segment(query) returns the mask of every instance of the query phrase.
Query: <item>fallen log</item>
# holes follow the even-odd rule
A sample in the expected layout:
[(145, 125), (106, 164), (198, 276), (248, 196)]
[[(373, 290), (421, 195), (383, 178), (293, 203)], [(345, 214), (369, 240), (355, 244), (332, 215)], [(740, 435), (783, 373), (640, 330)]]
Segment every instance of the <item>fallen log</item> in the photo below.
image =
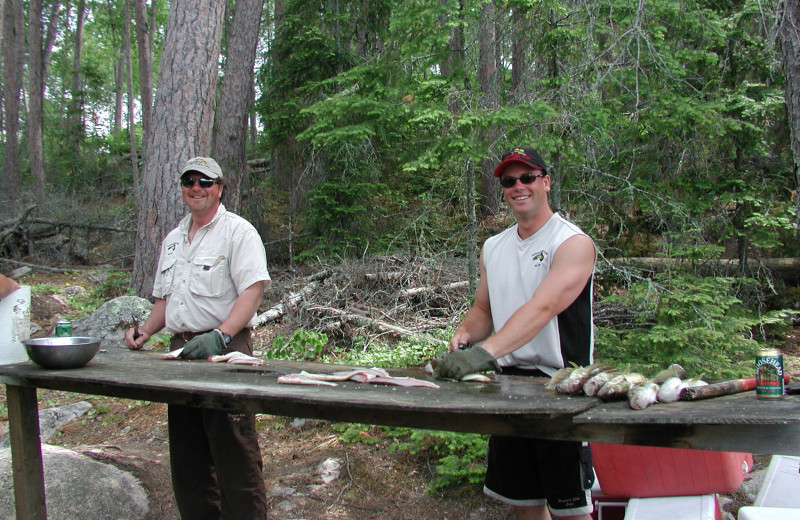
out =
[(469, 287), (469, 281), (460, 281), (441, 286), (427, 286), (411, 288), (397, 291), (393, 296), (396, 298), (407, 298), (416, 296), (421, 294), (438, 291), (444, 291), (465, 288)]
[(263, 313), (257, 316), (257, 321), (254, 327), (258, 327), (281, 318), (286, 313), (287, 309), (292, 309), (297, 307), (300, 302), (310, 296), (320, 285), (320, 281), (331, 276), (332, 272), (329, 270), (324, 270), (306, 278), (311, 281), (299, 291), (291, 293), (281, 302), (275, 305)]
[[(653, 272), (660, 272), (682, 266), (690, 266), (700, 274), (707, 275), (717, 275), (724, 274), (735, 275), (742, 271), (739, 259), (721, 259), (701, 261), (672, 258), (648, 257), (622, 257), (620, 258), (607, 258), (608, 262), (614, 267), (630, 266)], [(751, 271), (756, 271), (765, 268), (786, 283), (800, 283), (800, 258), (794, 257), (790, 258), (775, 258), (747, 259), (747, 268)]]
[[(305, 310), (320, 312), (338, 316), (348, 321), (377, 332), (397, 334), (403, 336), (413, 336), (418, 334), (414, 331), (371, 318), (339, 309), (323, 306), (310, 306)], [(431, 338), (432, 341), (446, 345), (449, 342), (436, 338)]]

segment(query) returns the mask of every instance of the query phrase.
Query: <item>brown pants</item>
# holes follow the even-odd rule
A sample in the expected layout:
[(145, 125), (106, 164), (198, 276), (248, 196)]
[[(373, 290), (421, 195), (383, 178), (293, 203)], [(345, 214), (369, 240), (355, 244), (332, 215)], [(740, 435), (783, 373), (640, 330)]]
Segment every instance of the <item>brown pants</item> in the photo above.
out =
[[(266, 492), (262, 470), (262, 461), (255, 424), (255, 416), (251, 413), (231, 413), (221, 410), (199, 408), (181, 405), (168, 405), (168, 422), (172, 483), (178, 509), (183, 520), (263, 520), (267, 518)], [(235, 335), (227, 349), (222, 352), (239, 351), (252, 356), (252, 345), (249, 328)], [(171, 349), (180, 348), (186, 341), (176, 334), (171, 341)]]

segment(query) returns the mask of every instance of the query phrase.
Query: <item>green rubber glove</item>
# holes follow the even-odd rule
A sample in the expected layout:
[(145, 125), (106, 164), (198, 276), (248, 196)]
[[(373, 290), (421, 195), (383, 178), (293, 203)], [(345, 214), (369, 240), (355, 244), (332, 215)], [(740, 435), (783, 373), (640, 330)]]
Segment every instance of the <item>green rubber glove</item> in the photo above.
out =
[(225, 346), (225, 343), (222, 334), (217, 328), (211, 331), (195, 337), (185, 344), (181, 353), (180, 357), (184, 359), (204, 359), (210, 356), (219, 354)]
[(437, 378), (445, 378), (459, 380), (466, 375), (470, 373), (499, 370), (499, 366), (493, 356), (481, 347), (476, 346), (467, 349), (463, 349), (450, 352), (439, 361), (438, 365), (434, 370), (434, 376)]

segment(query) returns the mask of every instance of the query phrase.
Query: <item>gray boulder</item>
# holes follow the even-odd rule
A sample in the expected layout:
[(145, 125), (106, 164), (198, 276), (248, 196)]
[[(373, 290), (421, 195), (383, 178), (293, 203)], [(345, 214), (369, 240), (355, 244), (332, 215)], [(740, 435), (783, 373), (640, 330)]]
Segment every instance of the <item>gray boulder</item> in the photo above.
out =
[[(81, 401), (74, 403), (39, 411), (40, 441), (46, 442), (63, 426), (71, 422), (86, 413), (92, 406), (88, 401)], [(0, 448), (6, 448), (10, 446), (10, 437), (7, 431), (0, 438)]]
[[(136, 478), (114, 466), (95, 461), (88, 457), (67, 449), (46, 444), (42, 447), (47, 515), (50, 520), (138, 520), (144, 518), (149, 509), (146, 493)], [(0, 453), (0, 518), (15, 518), (15, 509), (10, 449), (2, 449)]]
[(91, 336), (101, 338), (101, 348), (126, 348), (124, 344), (124, 337), (126, 332), (133, 324), (133, 320), (137, 319), (140, 325), (144, 323), (152, 307), (152, 303), (146, 299), (135, 296), (123, 296), (112, 299), (101, 306), (91, 315), (73, 321), (73, 336)]

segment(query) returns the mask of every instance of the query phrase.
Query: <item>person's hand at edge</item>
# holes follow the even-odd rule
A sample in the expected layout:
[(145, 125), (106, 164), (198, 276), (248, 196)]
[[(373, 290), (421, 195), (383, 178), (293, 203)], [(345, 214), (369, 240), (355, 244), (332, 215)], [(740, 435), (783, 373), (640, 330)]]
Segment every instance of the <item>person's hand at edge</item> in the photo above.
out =
[(180, 357), (184, 359), (204, 359), (220, 353), (225, 346), (225, 342), (222, 333), (218, 328), (211, 331), (197, 336), (185, 344), (181, 353)]
[(478, 372), (493, 371), (499, 370), (499, 366), (496, 360), (491, 354), (481, 347), (476, 346), (471, 348), (457, 350), (450, 352), (440, 359), (434, 371), (435, 378), (445, 378), (459, 380), (467, 374)]

